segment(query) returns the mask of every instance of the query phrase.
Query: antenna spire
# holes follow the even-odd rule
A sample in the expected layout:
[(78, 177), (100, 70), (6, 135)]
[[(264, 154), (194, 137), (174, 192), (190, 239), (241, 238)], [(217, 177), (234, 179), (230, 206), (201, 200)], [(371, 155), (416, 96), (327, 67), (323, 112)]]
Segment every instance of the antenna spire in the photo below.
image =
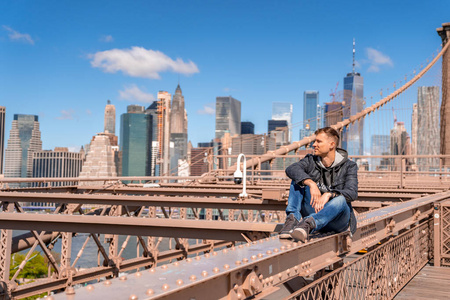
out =
[(353, 74), (355, 74), (355, 38), (353, 38)]

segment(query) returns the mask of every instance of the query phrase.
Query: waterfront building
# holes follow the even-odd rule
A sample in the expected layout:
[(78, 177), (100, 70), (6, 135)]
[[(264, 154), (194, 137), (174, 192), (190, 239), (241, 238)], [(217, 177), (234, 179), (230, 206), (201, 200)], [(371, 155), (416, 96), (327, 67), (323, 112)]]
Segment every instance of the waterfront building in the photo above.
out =
[[(288, 131), (288, 141), (289, 143), (292, 139), (292, 123), (293, 107), (292, 103), (277, 102), (273, 102), (272, 107), (272, 120), (283, 120), (287, 121)], [(278, 127), (284, 127), (282, 126), (275, 126)], [(267, 131), (270, 133), (271, 130)]]
[(152, 116), (144, 113), (144, 106), (130, 105), (127, 108), (127, 113), (121, 114), (121, 120), (120, 149), (122, 156), (122, 176), (151, 176), (151, 164), (152, 142), (151, 133), (152, 135)]
[[(114, 148), (111, 144), (109, 136), (103, 133), (100, 133), (93, 137), (89, 146), (89, 151), (87, 151), (86, 158), (83, 164), (82, 169), (79, 176), (81, 178), (94, 178), (117, 177), (117, 171), (115, 163), (115, 152)], [(84, 182), (83, 185), (89, 185), (104, 184), (103, 180), (98, 182)]]
[(208, 172), (209, 168), (209, 163), (208, 158), (213, 158), (207, 155), (212, 155), (212, 149), (209, 147), (199, 147), (197, 148), (192, 148), (191, 150), (191, 154), (190, 175), (193, 176), (200, 176)]
[(42, 150), (41, 134), (39, 128), (39, 123), (38, 116), (36, 115), (15, 114), (12, 123), (12, 127), (10, 131), (10, 135), (5, 153), (5, 166), (4, 173), (5, 177), (22, 178), (32, 177), (32, 156), (34, 152)]
[(216, 97), (216, 114), (215, 137), (218, 141), (224, 136), (225, 132), (229, 132), (230, 136), (239, 135), (241, 132), (241, 101), (237, 100), (230, 96), (226, 97)]
[(241, 122), (241, 134), (254, 134), (254, 123), (250, 122)]
[(104, 117), (104, 131), (105, 133), (109, 133), (115, 135), (115, 131), (116, 115), (115, 106), (111, 104), (111, 100), (107, 100), (107, 104), (105, 108)]
[[(84, 157), (84, 150), (79, 152), (69, 152), (67, 147), (57, 147), (53, 150), (44, 150), (33, 152), (32, 173), (32, 178), (74, 178), (78, 177), (82, 168)], [(51, 182), (51, 186), (63, 186), (76, 184), (73, 182)]]

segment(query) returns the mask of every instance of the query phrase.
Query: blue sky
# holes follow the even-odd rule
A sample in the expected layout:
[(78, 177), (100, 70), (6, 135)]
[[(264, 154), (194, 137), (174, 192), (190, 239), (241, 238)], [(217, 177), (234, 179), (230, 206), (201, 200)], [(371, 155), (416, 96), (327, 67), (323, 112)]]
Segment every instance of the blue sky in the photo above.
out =
[[(242, 121), (253, 121), (257, 134), (267, 131), (267, 120), (271, 118), (272, 102), (291, 102), (294, 106), (294, 123), (301, 122), (303, 94), (304, 90), (320, 90), (320, 103), (328, 102), (337, 82), (342, 90), (343, 77), (352, 69), (352, 39), (356, 39), (357, 70), (364, 77), (366, 97), (379, 95), (379, 90), (410, 73), (440, 48), (441, 41), (435, 30), (444, 22), (450, 22), (450, 1), (198, 1), (1, 1), (0, 6), (0, 105), (6, 106), (6, 137), (8, 138), (13, 114), (18, 113), (39, 115), (44, 150), (58, 146), (76, 148), (88, 143), (93, 135), (103, 130), (103, 113), (108, 98), (116, 107), (116, 133), (120, 130), (120, 116), (129, 104), (149, 105), (159, 90), (165, 90), (173, 94), (179, 80), (185, 98), (189, 129), (188, 135), (193, 144), (210, 141), (214, 137), (215, 97), (231, 95), (242, 102)], [(298, 137), (299, 127), (294, 127), (293, 137)]]

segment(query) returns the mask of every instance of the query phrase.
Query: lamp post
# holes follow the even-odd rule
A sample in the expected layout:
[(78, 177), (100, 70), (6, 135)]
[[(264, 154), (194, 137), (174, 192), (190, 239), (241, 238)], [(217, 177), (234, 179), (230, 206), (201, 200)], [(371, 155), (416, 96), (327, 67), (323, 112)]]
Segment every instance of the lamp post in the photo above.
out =
[[(234, 174), (234, 182), (237, 184), (241, 184), (239, 183), (243, 182), (243, 189), (242, 193), (239, 194), (239, 197), (248, 197), (248, 195), (246, 192), (246, 159), (244, 154), (242, 153), (240, 154), (239, 155), (237, 161), (237, 168)], [(242, 157), (243, 161), (243, 172), (241, 172), (240, 167), (240, 163)]]

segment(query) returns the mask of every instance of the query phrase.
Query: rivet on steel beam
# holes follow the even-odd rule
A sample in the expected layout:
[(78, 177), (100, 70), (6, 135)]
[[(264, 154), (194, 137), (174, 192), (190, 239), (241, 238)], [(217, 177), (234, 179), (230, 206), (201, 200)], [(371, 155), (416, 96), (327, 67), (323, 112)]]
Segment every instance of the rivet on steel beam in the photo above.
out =
[(290, 249), (292, 246), (289, 244), (287, 244), (286, 247), (286, 249)]
[(290, 269), (289, 268), (286, 270), (286, 274), (289, 275), (290, 273)]
[(236, 249), (235, 246), (233, 246), (229, 249), (234, 250)]
[(278, 250), (280, 249), (276, 248), (272, 251), (276, 253), (280, 251)]
[(168, 268), (168, 266), (166, 265), (164, 265), (160, 268), (164, 270)]
[(242, 299), (242, 294), (241, 293), (237, 293), (236, 297), (237, 295), (237, 299)]
[(154, 290), (153, 289), (149, 289), (146, 291), (146, 295), (153, 295), (154, 294)]
[(236, 283), (233, 287), (234, 290), (237, 291), (239, 287)]
[(298, 243), (296, 242), (292, 242), (292, 246), (294, 247), (298, 246)]
[(295, 266), (294, 268), (295, 272), (298, 272), (298, 266)]
[(226, 253), (229, 251), (227, 249), (222, 249), (224, 250), (221, 252)]
[(197, 256), (196, 255), (195, 260), (200, 260), (202, 258), (199, 256)]
[(179, 262), (177, 261), (178, 262), (174, 262), (175, 267), (176, 266), (179, 266)]
[(94, 286), (90, 284), (91, 285), (87, 285), (86, 288), (88, 291), (93, 291), (94, 290)]
[(260, 258), (264, 257), (263, 256), (263, 254), (262, 253), (258, 253), (257, 257)]
[(54, 300), (54, 297), (50, 296), (48, 296), (44, 299), (49, 300)]
[(263, 280), (263, 275), (261, 273), (258, 277), (259, 280)]
[(268, 237), (264, 239), (267, 241), (269, 241), (271, 239)]
[(269, 276), (271, 277), (269, 279), (272, 284), (274, 280), (273, 276)]
[(137, 295), (132, 294), (131, 296), (130, 294), (129, 300), (138, 300), (138, 299)]
[(261, 239), (260, 238), (259, 243), (263, 243), (264, 241), (265, 240)]
[(128, 280), (127, 279), (127, 276), (125, 275), (122, 276), (121, 277), (120, 275), (119, 280), (124, 281)]
[(243, 248), (243, 244), (241, 244), (237, 247), (239, 248)]
[(103, 285), (110, 286), (111, 285), (111, 281), (109, 280), (107, 280), (103, 282)]
[(257, 241), (253, 241), (252, 243), (253, 245), (257, 244)]
[(184, 280), (178, 279), (176, 282), (177, 285), (179, 286), (183, 285), (184, 282), (182, 281)]
[(241, 263), (241, 261), (236, 261), (235, 263), (236, 265), (240, 265)]
[(247, 263), (249, 260), (247, 258), (243, 258), (242, 261), (242, 262)]
[(203, 271), (202, 270), (201, 275), (204, 277), (208, 276), (208, 272), (207, 271)]
[(156, 269), (155, 271), (155, 268), (152, 268), (148, 271), (151, 273), (155, 273)]
[(272, 240), (274, 240), (278, 238), (278, 236), (272, 236)]
[(190, 281), (194, 281), (198, 278), (194, 275), (192, 275), (189, 277)]
[(216, 268), (213, 268), (213, 272), (216, 273), (218, 273), (220, 271), (218, 267), (214, 267)]
[(272, 251), (271, 250), (267, 250), (266, 253), (268, 255), (272, 254)]
[(231, 267), (227, 264), (226, 264), (222, 267), (226, 270), (227, 270)]
[(66, 288), (65, 293), (67, 295), (74, 295), (75, 293), (75, 289), (71, 286), (70, 286)]
[(280, 280), (282, 277), (282, 273), (279, 273), (278, 276)]
[(286, 250), (286, 247), (285, 246), (281, 246), (280, 249), (282, 251)]
[(192, 259), (191, 258), (187, 258), (186, 261), (188, 263), (192, 262)]
[(252, 260), (256, 260), (257, 256), (256, 255), (252, 255), (251, 258)]
[(217, 254), (217, 252), (213, 251), (212, 254), (214, 256), (218, 255)]
[(170, 287), (168, 284), (163, 284), (162, 289), (163, 291), (167, 291)]
[(249, 243), (244, 244), (248, 247), (250, 247), (251, 244)]
[(137, 272), (136, 271), (135, 276), (138, 277), (142, 276), (142, 273), (141, 272)]
[(210, 254), (209, 253), (205, 253), (204, 257), (205, 256), (207, 258), (209, 258)]

